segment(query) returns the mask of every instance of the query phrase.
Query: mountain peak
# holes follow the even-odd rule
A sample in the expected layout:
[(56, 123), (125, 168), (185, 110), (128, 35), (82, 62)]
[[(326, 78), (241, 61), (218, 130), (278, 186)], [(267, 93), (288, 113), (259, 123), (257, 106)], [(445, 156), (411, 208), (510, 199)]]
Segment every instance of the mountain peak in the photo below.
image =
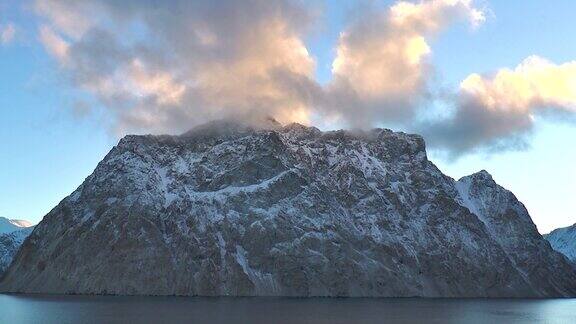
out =
[(24, 228), (33, 226), (32, 223), (26, 220), (12, 219), (8, 220), (13, 224), (19, 227), (20, 227)]
[(24, 220), (10, 219), (4, 217), (0, 217), (0, 234), (10, 233), (25, 228), (30, 227), (33, 225), (29, 222)]
[(545, 239), (549, 241), (553, 249), (561, 253), (573, 262), (576, 263), (576, 224), (567, 227), (559, 228), (554, 230), (548, 234), (543, 235)]
[(484, 170), (481, 170), (477, 172), (463, 177), (458, 180), (460, 182), (472, 181), (479, 182), (495, 182), (492, 176), (488, 171)]
[(280, 127), (273, 119), (254, 124), (232, 120), (222, 120), (196, 127), (185, 136), (131, 136), (111, 151), (77, 190), (52, 209), (22, 248), (0, 282), (0, 290), (14, 292), (154, 295), (349, 296), (520, 297), (576, 295), (576, 276), (568, 262), (543, 242), (527, 212), (512, 194), (481, 179), (492, 179), (485, 171), (469, 177), (475, 180), (460, 185), (445, 175), (426, 158), (424, 140), (419, 136), (382, 129), (325, 131), (297, 124)]
[(561, 232), (576, 231), (576, 222), (575, 224), (568, 226), (554, 229), (554, 230), (547, 234), (544, 235), (550, 235), (557, 232)]
[(260, 118), (254, 117), (255, 118), (233, 119), (231, 118), (215, 120), (196, 126), (187, 132), (181, 135), (182, 137), (203, 136), (226, 135), (232, 135), (237, 133), (241, 133), (258, 130), (276, 130), (282, 128), (282, 125), (273, 118), (269, 117)]
[(479, 171), (474, 174), (473, 175), (473, 176), (485, 178), (492, 179), (492, 175), (487, 171), (483, 169)]

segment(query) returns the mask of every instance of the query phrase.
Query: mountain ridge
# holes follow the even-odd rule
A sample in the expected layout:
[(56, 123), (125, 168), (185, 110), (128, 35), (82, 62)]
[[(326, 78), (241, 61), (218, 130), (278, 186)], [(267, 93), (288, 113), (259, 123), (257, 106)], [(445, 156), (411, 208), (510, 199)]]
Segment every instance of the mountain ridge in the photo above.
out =
[(10, 219), (3, 217), (0, 216), (0, 234), (7, 234), (27, 227), (31, 227), (32, 225), (29, 221), (16, 219)]
[(549, 233), (542, 236), (547, 240), (549, 241), (553, 249), (561, 253), (567, 257), (571, 262), (576, 263), (576, 224), (561, 228), (556, 229)]
[(30, 234), (34, 227), (30, 222), (24, 220), (8, 219), (0, 216), (0, 278), (11, 262), (16, 253), (26, 237)]
[(22, 247), (0, 285), (0, 290), (14, 292), (151, 295), (316, 296), (421, 297), (552, 297), (576, 295), (576, 275), (572, 266), (541, 237), (524, 207), (513, 194), (496, 184), (485, 170), (457, 181), (445, 175), (427, 158), (423, 137), (383, 129), (323, 132), (315, 128), (297, 124), (269, 127), (217, 122), (199, 127), (179, 136), (160, 135), (126, 136), (106, 156), (83, 184), (49, 213)]

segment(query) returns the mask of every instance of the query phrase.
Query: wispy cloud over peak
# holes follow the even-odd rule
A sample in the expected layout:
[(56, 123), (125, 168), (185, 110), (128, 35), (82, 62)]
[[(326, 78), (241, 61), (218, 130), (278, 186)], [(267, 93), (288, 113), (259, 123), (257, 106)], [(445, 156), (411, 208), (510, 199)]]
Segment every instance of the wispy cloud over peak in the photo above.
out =
[[(308, 50), (306, 42), (318, 17), (315, 5), (297, 0), (158, 1), (66, 0), (36, 0), (35, 8), (42, 20), (38, 38), (60, 64), (73, 84), (93, 95), (102, 106), (115, 133), (179, 133), (207, 120), (251, 115), (272, 116), (282, 123), (294, 122), (307, 123), (314, 117), (351, 127), (394, 126), (407, 131), (423, 133), (431, 146), (446, 150), (455, 156), (480, 149), (508, 149), (526, 146), (524, 138), (533, 128), (534, 120), (543, 114), (574, 113), (576, 105), (576, 63), (555, 64), (537, 56), (530, 57), (516, 67), (501, 69), (490, 75), (475, 73), (468, 76), (449, 94), (439, 94), (435, 69), (430, 58), (433, 54), (433, 41), (444, 30), (457, 23), (466, 23), (475, 28), (486, 20), (487, 11), (472, 0), (397, 1), (385, 9), (371, 2), (342, 29), (336, 43), (331, 80), (322, 86), (315, 78), (317, 61)], [(446, 108), (438, 119), (421, 121), (434, 101)]]
[(121, 134), (132, 132), (180, 132), (206, 120), (251, 112), (258, 114), (273, 115), (284, 122), (308, 120), (317, 87), (314, 80), (315, 60), (308, 52), (303, 39), (312, 21), (313, 10), (298, 1), (282, 0), (265, 1), (260, 0), (215, 2), (207, 1), (120, 2), (103, 0), (90, 0), (79, 2), (63, 0), (36, 0), (36, 11), (46, 20), (46, 26), (40, 29), (40, 37), (49, 52), (56, 57), (78, 87), (92, 92), (109, 111), (115, 131)]

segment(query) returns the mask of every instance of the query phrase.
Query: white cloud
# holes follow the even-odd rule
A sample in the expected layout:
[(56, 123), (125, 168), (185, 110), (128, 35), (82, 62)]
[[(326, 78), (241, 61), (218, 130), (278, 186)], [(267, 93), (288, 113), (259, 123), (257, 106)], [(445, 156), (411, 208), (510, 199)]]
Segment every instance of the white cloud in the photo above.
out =
[(36, 0), (35, 9), (48, 23), (40, 31), (40, 37), (49, 52), (56, 57), (78, 86), (95, 94), (117, 119), (117, 128), (120, 133), (146, 131), (175, 133), (207, 119), (243, 114), (269, 114), (284, 122), (308, 122), (312, 114), (340, 119), (354, 126), (367, 126), (384, 121), (408, 122), (414, 115), (417, 105), (428, 93), (428, 81), (432, 70), (427, 59), (431, 52), (429, 41), (444, 28), (459, 20), (467, 20), (475, 26), (484, 20), (483, 12), (474, 7), (471, 0), (433, 0), (414, 3), (399, 1), (386, 10), (378, 10), (353, 23), (341, 34), (333, 67), (334, 78), (327, 87), (322, 87), (314, 80), (315, 60), (308, 52), (304, 40), (314, 17), (314, 8), (296, 0), (198, 1), (171, 0), (162, 2), (120, 2), (109, 0)]
[(63, 0), (54, 1), (52, 0), (36, 0), (34, 4), (34, 10), (40, 15), (46, 19), (51, 23), (53, 30), (63, 34), (67, 37), (78, 39), (91, 28), (96, 25), (101, 13), (102, 9), (99, 2), (89, 1)]
[(36, 0), (35, 10), (45, 19), (47, 26), (40, 28), (40, 39), (50, 53), (56, 57), (76, 85), (94, 94), (109, 110), (114, 119), (116, 131), (122, 134), (129, 132), (180, 132), (208, 119), (245, 114), (270, 114), (284, 122), (294, 121), (307, 122), (318, 87), (313, 79), (315, 62), (305, 46), (303, 38), (311, 21), (310, 10), (298, 1), (284, 0), (258, 0), (217, 2), (205, 0), (200, 1), (126, 2), (103, 0), (72, 1), (66, 0)]
[[(74, 85), (91, 93), (105, 107), (117, 134), (137, 132), (178, 133), (211, 119), (235, 116), (271, 115), (283, 122), (308, 122), (313, 115), (358, 127), (366, 127), (383, 123), (397, 125), (405, 130), (423, 133), (432, 145), (443, 148), (456, 155), (480, 148), (507, 148), (525, 145), (524, 136), (533, 129), (534, 118), (549, 113), (574, 113), (576, 105), (576, 62), (555, 64), (539, 57), (530, 57), (514, 69), (501, 69), (491, 76), (472, 74), (464, 80), (451, 99), (434, 97), (434, 71), (430, 61), (433, 40), (443, 30), (462, 20), (475, 27), (485, 21), (485, 13), (471, 0), (432, 0), (415, 2), (399, 1), (384, 9), (372, 6), (343, 30), (336, 45), (336, 57), (332, 65), (333, 79), (324, 87), (314, 79), (316, 63), (305, 44), (315, 17), (314, 7), (297, 0), (191, 1), (184, 0), (123, 2), (110, 0), (36, 0), (35, 9), (42, 18), (39, 38), (46, 48), (58, 61)], [(429, 99), (440, 100), (454, 110), (451, 116), (418, 125), (422, 105)]]
[(39, 28), (39, 37), (40, 41), (48, 52), (55, 57), (56, 57), (61, 64), (65, 64), (68, 56), (69, 44), (50, 27), (45, 25)]
[(2, 45), (6, 45), (12, 42), (15, 36), (16, 32), (16, 28), (14, 24), (12, 23), (8, 23), (5, 25), (0, 25), (0, 44)]
[(459, 20), (468, 20), (474, 27), (485, 20), (484, 12), (474, 7), (471, 0), (431, 0), (416, 3), (401, 1), (396, 3), (386, 11), (372, 10), (364, 15), (341, 34), (333, 67), (334, 80), (331, 85), (333, 96), (338, 97), (337, 113), (344, 114), (344, 118), (359, 126), (385, 121), (406, 121), (413, 118), (415, 109), (428, 92), (428, 84), (432, 71), (428, 58), (432, 52), (429, 43), (431, 39), (448, 26)]
[(469, 75), (461, 84), (461, 88), (464, 93), (480, 103), (485, 109), (523, 112), (529, 114), (541, 109), (561, 109), (576, 112), (576, 60), (558, 65), (538, 56), (530, 56), (514, 69), (505, 68), (498, 71), (491, 77), (487, 77), (476, 74)]
[(539, 116), (554, 114), (575, 117), (576, 109), (576, 60), (558, 65), (536, 55), (527, 58), (514, 69), (504, 68), (497, 71), (491, 76), (472, 74), (461, 83), (460, 91), (455, 102), (455, 112), (453, 117), (422, 126), (421, 130), (433, 144), (443, 147), (455, 155), (479, 149), (500, 149), (523, 148), (527, 146), (526, 135), (533, 131), (535, 119)]
[(186, 90), (186, 86), (177, 82), (170, 73), (159, 71), (149, 71), (143, 62), (139, 59), (135, 58), (129, 64), (123, 65), (121, 69), (116, 69), (114, 73), (102, 78), (95, 78), (89, 81), (87, 80), (81, 85), (86, 89), (98, 94), (101, 98), (111, 98), (129, 95), (137, 99), (152, 99), (152, 103), (156, 105), (179, 105)]

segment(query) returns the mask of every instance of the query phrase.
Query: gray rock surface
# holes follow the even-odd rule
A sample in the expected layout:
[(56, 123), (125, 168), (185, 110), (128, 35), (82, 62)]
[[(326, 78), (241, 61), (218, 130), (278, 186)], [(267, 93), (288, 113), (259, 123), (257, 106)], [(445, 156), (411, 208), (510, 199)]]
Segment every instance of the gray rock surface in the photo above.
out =
[(213, 122), (179, 136), (127, 136), (119, 142), (78, 189), (47, 214), (20, 250), (0, 285), (0, 290), (8, 292), (100, 294), (197, 295), (368, 296), (479, 297), (544, 297), (576, 295), (576, 275), (571, 264), (539, 235), (524, 206), (508, 191), (497, 185), (486, 171), (455, 181), (441, 173), (427, 158), (423, 139), (418, 136), (378, 129), (364, 132), (338, 131), (326, 132), (296, 124), (255, 128), (229, 122)]
[(568, 227), (563, 228), (559, 228), (555, 230), (548, 234), (544, 235), (544, 237), (551, 245), (553, 249), (565, 255), (572, 262), (576, 263), (576, 224)]

